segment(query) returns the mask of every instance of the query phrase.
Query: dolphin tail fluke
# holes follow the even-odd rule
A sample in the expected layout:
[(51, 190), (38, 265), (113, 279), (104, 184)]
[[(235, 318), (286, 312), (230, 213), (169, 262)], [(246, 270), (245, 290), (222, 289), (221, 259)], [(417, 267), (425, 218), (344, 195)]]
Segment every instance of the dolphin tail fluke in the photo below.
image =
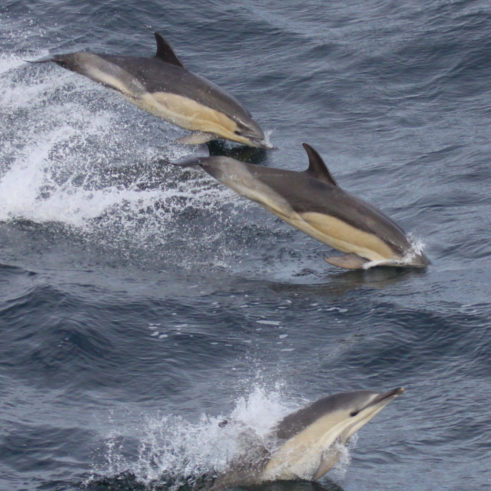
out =
[(173, 161), (167, 162), (175, 166), (182, 167), (193, 167), (200, 166), (203, 162), (203, 158), (190, 157), (186, 157), (186, 158), (177, 161)]
[(187, 155), (180, 159), (180, 160), (169, 162), (173, 165), (184, 167), (190, 167), (201, 166), (206, 163), (206, 161), (210, 159), (209, 153), (208, 149), (206, 145), (201, 145), (203, 146), (196, 147), (196, 152), (191, 156)]
[(54, 61), (52, 56), (48, 56), (35, 60), (23, 60), (25, 61), (32, 64), (45, 63)]
[(368, 262), (367, 260), (358, 256), (354, 254), (348, 254), (341, 256), (336, 256), (324, 258), (326, 262), (332, 265), (343, 268), (348, 269), (364, 269), (364, 264)]

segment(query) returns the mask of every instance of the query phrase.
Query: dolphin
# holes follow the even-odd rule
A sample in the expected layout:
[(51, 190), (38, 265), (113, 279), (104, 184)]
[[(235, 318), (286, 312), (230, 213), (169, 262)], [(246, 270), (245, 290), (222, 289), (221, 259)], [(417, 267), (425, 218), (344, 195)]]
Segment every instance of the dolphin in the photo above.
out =
[(316, 481), (326, 474), (336, 463), (339, 459), (342, 445), (346, 444), (351, 436), (367, 423), (389, 403), (405, 391), (402, 386), (382, 393), (365, 390), (333, 394), (320, 399), (315, 402), (288, 415), (275, 426), (267, 439), (272, 450), (265, 450), (263, 455), (259, 455), (257, 465), (237, 466), (227, 474), (219, 477), (211, 489), (223, 489), (228, 486), (253, 485), (275, 481), (291, 481), (295, 480)]
[(341, 393), (325, 397), (304, 408), (284, 418), (275, 428), (274, 436), (284, 441), (281, 445), (272, 455), (261, 474), (261, 481), (302, 479), (309, 480), (318, 480), (332, 468), (339, 459), (339, 451), (334, 448), (336, 441), (344, 445), (350, 437), (368, 422), (390, 402), (404, 391), (403, 386), (383, 393), (368, 391), (360, 391)]
[(309, 168), (301, 172), (263, 167), (222, 156), (203, 157), (182, 162), (181, 165), (199, 165), (212, 176), (241, 195), (255, 201), (286, 222), (318, 240), (347, 254), (325, 258), (329, 264), (348, 269), (366, 269), (376, 266), (388, 266), (424, 268), (430, 263), (425, 255), (411, 244), (404, 231), (388, 217), (368, 203), (348, 193), (340, 188), (320, 156), (312, 147), (303, 143), (309, 159)]
[(181, 139), (182, 143), (197, 144), (206, 142), (218, 137), (258, 148), (272, 148), (265, 140), (264, 133), (248, 111), (233, 97), (211, 82), (186, 70), (170, 45), (161, 34), (156, 32), (157, 51), (155, 57), (141, 57), (98, 54), (84, 51), (57, 55), (36, 61), (41, 63), (52, 61), (63, 67), (86, 76), (120, 92), (134, 104), (152, 114), (183, 128), (197, 132)]

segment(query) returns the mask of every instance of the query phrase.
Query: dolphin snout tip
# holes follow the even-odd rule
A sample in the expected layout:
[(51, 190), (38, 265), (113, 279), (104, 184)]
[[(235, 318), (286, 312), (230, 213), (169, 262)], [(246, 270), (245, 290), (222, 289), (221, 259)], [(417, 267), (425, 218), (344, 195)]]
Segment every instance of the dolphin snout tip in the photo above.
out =
[(391, 390), (390, 390), (384, 394), (382, 396), (383, 399), (392, 398), (394, 398), (400, 395), (405, 392), (405, 388), (402, 386), (400, 387), (395, 388)]
[(266, 133), (255, 120), (251, 118), (247, 123), (241, 122), (241, 129), (239, 135), (248, 139), (250, 145), (258, 148), (270, 150), (275, 148), (269, 140), (270, 132), (266, 131)]
[(431, 264), (431, 262), (424, 253), (421, 252), (414, 255), (416, 256), (413, 258), (411, 262), (413, 266), (421, 268), (425, 268)]
[(258, 127), (257, 131), (253, 133), (249, 134), (249, 138), (252, 144), (256, 147), (269, 150), (276, 149), (276, 148), (270, 141), (270, 132), (266, 132), (265, 135), (262, 129)]
[(256, 142), (257, 149), (258, 148), (269, 150), (274, 150), (278, 148), (276, 147), (269, 142), (264, 139)]

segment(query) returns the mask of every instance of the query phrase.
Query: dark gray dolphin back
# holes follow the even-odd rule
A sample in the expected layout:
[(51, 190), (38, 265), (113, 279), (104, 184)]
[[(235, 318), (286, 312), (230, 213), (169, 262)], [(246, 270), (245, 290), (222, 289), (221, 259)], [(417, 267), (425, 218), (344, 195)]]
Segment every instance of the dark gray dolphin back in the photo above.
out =
[(287, 416), (279, 422), (275, 429), (275, 435), (281, 439), (288, 439), (302, 431), (317, 420), (326, 414), (338, 410), (360, 410), (370, 395), (376, 395), (376, 393), (369, 391), (357, 391), (337, 394), (325, 397)]
[(232, 96), (228, 94), (211, 82), (186, 70), (180, 66), (165, 62), (158, 58), (134, 57), (114, 55), (97, 54), (102, 58), (121, 67), (140, 81), (147, 91), (152, 93), (157, 92), (172, 93), (190, 98), (204, 105), (228, 114), (241, 113), (250, 118), (250, 113)]

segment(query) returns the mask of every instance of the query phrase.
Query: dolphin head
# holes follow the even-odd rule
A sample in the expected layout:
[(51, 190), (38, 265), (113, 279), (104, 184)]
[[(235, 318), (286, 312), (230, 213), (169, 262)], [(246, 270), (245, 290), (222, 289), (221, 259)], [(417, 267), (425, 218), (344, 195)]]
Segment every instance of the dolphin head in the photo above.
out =
[(396, 397), (404, 392), (404, 388), (400, 387), (383, 393), (367, 391), (360, 391), (343, 394), (342, 395), (336, 405), (336, 409), (332, 412), (328, 412), (338, 418), (338, 429), (339, 435), (336, 439), (344, 444), (349, 438), (369, 421), (388, 404)]
[(321, 477), (334, 466), (339, 457), (339, 451), (335, 447), (336, 443), (345, 444), (349, 438), (369, 421), (390, 402), (405, 390), (400, 387), (389, 391), (381, 393), (369, 391), (359, 391), (335, 394), (321, 399), (306, 407), (284, 418), (276, 427), (273, 435), (283, 443), (272, 455), (263, 472), (263, 480), (282, 480), (298, 479), (315, 480)]

